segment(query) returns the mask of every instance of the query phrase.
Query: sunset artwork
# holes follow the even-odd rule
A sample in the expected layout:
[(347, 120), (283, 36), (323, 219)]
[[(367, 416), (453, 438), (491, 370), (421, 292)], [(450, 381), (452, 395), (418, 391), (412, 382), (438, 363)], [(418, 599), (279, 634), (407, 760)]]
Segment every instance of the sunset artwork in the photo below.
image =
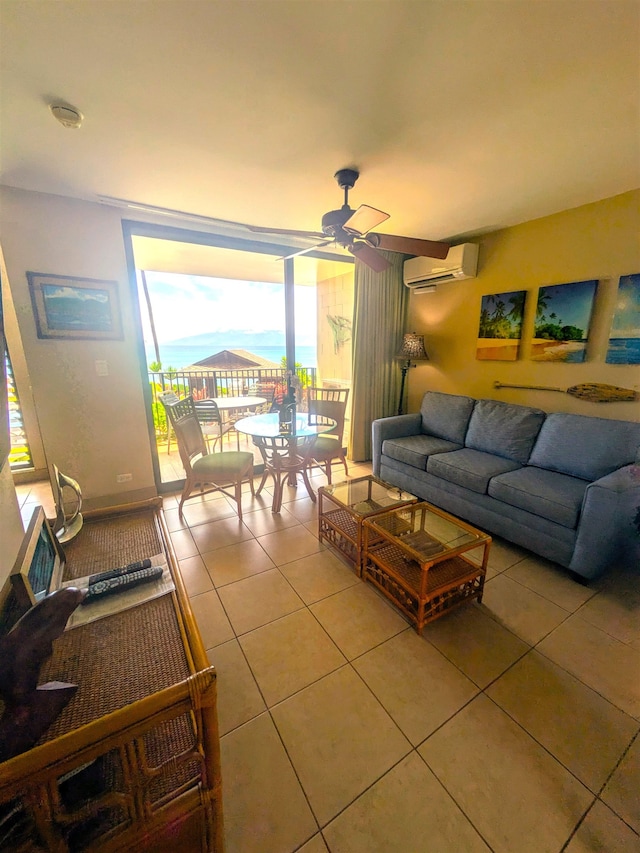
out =
[(607, 364), (640, 364), (640, 273), (620, 277), (606, 360)]
[(518, 356), (524, 310), (526, 291), (516, 291), (497, 294), (482, 296), (476, 358), (480, 360), (516, 360)]
[(539, 290), (531, 355), (533, 361), (544, 361), (578, 363), (584, 361), (593, 305), (598, 280), (589, 280), (558, 285), (541, 287)]

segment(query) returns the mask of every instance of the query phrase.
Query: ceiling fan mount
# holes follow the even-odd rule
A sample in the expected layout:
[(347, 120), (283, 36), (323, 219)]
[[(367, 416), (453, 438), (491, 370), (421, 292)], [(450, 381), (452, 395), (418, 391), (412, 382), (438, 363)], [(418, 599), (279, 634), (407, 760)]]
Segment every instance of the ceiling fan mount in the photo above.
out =
[(323, 215), (321, 222), (321, 232), (303, 231), (287, 229), (274, 229), (248, 225), (249, 230), (258, 232), (286, 234), (298, 237), (313, 237), (322, 239), (321, 243), (285, 256), (290, 258), (322, 248), (334, 242), (346, 249), (368, 266), (379, 273), (390, 266), (389, 261), (378, 249), (403, 253), (410, 255), (419, 255), (443, 259), (447, 256), (449, 244), (421, 239), (374, 233), (373, 229), (389, 218), (389, 214), (365, 204), (361, 205), (354, 211), (348, 204), (348, 194), (360, 176), (359, 170), (352, 168), (345, 168), (337, 171), (334, 176), (340, 188), (344, 190), (344, 202), (341, 208), (329, 211)]

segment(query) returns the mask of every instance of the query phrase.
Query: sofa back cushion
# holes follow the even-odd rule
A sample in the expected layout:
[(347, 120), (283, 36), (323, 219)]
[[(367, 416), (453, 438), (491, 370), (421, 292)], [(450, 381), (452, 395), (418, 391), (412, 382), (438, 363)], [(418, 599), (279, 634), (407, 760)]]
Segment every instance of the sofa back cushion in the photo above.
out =
[(481, 451), (493, 454), (523, 463), (527, 462), (534, 444), (545, 418), (545, 412), (534, 408), (485, 399), (477, 401), (472, 414), (465, 441), (465, 446)]
[(474, 398), (430, 391), (425, 393), (421, 406), (422, 424), (422, 432), (431, 435), (462, 445), (464, 444), (465, 436), (475, 402)]
[(593, 481), (637, 460), (637, 456), (640, 445), (640, 423), (627, 422), (566, 413), (553, 413), (548, 415), (539, 435), (528, 464)]

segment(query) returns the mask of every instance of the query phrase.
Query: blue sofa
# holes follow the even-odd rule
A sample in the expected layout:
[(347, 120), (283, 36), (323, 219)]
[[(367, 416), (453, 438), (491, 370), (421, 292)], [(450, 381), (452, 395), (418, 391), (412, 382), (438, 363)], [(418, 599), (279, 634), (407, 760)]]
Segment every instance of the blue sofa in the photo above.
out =
[(498, 535), (569, 569), (578, 580), (593, 579), (613, 565), (639, 566), (640, 534), (634, 521), (640, 505), (640, 424), (565, 413), (547, 413), (534, 408), (490, 400), (427, 391), (423, 399), (420, 412), (373, 421), (373, 474), (491, 533)]

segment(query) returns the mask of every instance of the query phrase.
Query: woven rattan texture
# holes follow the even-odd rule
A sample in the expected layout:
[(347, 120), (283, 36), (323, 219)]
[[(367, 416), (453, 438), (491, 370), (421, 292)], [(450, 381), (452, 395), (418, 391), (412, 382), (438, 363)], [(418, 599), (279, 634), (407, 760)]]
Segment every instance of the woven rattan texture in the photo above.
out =
[(78, 536), (64, 546), (66, 561), (63, 580), (69, 580), (129, 564), (162, 553), (163, 549), (159, 536), (153, 510), (146, 509), (139, 512), (128, 513), (110, 518), (100, 518), (86, 520)]
[[(405, 557), (401, 549), (392, 543), (385, 543), (379, 547), (375, 547), (372, 552), (376, 560), (386, 569), (397, 575), (401, 579), (414, 591), (419, 592), (422, 576), (422, 570), (419, 563), (412, 559)], [(480, 573), (480, 568), (473, 566), (468, 562), (460, 557), (454, 557), (437, 564), (426, 570), (426, 593), (446, 587), (471, 575)]]
[(328, 511), (323, 513), (323, 517), (338, 527), (343, 532), (347, 535), (356, 540), (358, 532), (358, 524), (353, 514), (347, 510), (342, 509)]
[(49, 729), (42, 740), (49, 740), (155, 692), (187, 678), (190, 672), (179, 630), (171, 593), (135, 607), (66, 632), (54, 642), (54, 653), (41, 670), (41, 683), (51, 680), (67, 681), (79, 685), (77, 693)]

